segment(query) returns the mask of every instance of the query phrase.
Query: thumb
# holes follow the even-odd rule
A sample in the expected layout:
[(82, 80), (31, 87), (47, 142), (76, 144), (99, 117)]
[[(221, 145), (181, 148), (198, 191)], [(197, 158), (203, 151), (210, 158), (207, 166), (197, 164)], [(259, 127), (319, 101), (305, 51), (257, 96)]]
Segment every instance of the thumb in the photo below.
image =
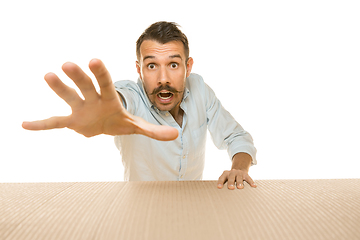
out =
[(142, 119), (143, 118), (136, 117), (135, 121), (136, 121), (138, 126), (137, 133), (140, 134), (144, 135), (151, 138), (162, 141), (170, 141), (174, 140), (178, 137), (179, 133), (177, 129), (173, 127), (162, 125), (158, 125), (152, 124)]

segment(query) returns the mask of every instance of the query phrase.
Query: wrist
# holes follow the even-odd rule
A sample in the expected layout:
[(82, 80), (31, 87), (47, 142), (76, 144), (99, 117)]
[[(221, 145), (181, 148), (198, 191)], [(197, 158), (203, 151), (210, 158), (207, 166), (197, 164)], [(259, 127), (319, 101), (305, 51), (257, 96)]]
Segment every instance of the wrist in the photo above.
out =
[(232, 167), (231, 169), (235, 169), (244, 171), (248, 172), (252, 162), (252, 158), (249, 154), (242, 152), (241, 152), (234, 155), (232, 161), (233, 162)]

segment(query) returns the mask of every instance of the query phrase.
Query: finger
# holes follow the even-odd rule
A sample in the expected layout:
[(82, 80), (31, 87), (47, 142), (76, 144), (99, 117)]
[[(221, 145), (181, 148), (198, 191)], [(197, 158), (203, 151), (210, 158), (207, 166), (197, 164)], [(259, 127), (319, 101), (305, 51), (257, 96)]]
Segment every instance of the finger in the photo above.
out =
[(247, 175), (244, 180), (252, 187), (255, 187), (253, 188), (257, 187), (257, 186), (253, 180), (249, 175)]
[(97, 59), (92, 59), (89, 64), (89, 67), (91, 71), (92, 71), (96, 78), (100, 87), (101, 95), (101, 97), (105, 100), (111, 100), (118, 97), (114, 86), (111, 78), (110, 74), (101, 60)]
[(230, 171), (224, 171), (222, 175), (219, 177), (218, 181), (217, 186), (219, 189), (223, 188), (223, 186), (226, 182), (228, 178), (229, 172)]
[(69, 62), (66, 62), (68, 63), (63, 64), (62, 68), (66, 75), (73, 80), (76, 85), (77, 85), (85, 99), (85, 100), (92, 101), (96, 100), (99, 98), (99, 94), (97, 93), (93, 83), (90, 77), (86, 74), (83, 71), (80, 67), (73, 63)]
[(51, 118), (43, 120), (28, 122), (23, 122), (22, 125), (23, 128), (29, 130), (46, 130), (58, 128), (63, 128), (68, 126), (69, 122), (69, 117), (51, 117)]
[(244, 187), (243, 182), (244, 178), (242, 173), (239, 173), (236, 177), (237, 188), (239, 189), (243, 189)]
[(80, 105), (82, 105), (83, 100), (81, 99), (75, 90), (71, 88), (66, 85), (53, 73), (47, 73), (44, 78), (51, 89), (61, 98), (68, 104), (73, 108), (75, 108)]
[(235, 187), (236, 173), (234, 171), (230, 171), (230, 173), (228, 177), (228, 181), (227, 186), (228, 184), (228, 189), (232, 189), (231, 190), (235, 189)]

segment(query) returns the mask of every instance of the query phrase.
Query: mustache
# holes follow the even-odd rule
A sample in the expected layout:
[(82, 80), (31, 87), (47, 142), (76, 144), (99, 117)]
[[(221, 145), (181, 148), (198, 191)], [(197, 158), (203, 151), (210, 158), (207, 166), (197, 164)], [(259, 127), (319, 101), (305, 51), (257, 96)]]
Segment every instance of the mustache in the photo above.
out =
[(149, 94), (151, 95), (155, 95), (159, 93), (160, 91), (165, 90), (166, 90), (174, 94), (177, 93), (181, 93), (184, 91), (179, 91), (176, 89), (168, 85), (163, 85), (159, 86), (160, 87), (154, 89), (152, 93)]

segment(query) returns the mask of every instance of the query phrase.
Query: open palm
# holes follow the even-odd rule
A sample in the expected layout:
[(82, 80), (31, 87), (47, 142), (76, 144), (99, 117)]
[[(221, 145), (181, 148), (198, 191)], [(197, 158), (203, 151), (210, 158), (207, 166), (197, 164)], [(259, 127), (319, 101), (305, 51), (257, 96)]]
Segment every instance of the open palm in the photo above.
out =
[(90, 137), (101, 134), (116, 135), (141, 134), (159, 140), (167, 141), (176, 139), (178, 135), (178, 131), (174, 128), (167, 126), (160, 126), (149, 123), (139, 117), (131, 115), (122, 105), (119, 96), (114, 87), (111, 77), (104, 64), (99, 59), (92, 59), (89, 64), (89, 68), (95, 76), (100, 87), (100, 93), (97, 92), (90, 77), (85, 74), (75, 63), (65, 63), (62, 68), (66, 75), (71, 78), (80, 90), (85, 99), (84, 100), (79, 96), (75, 90), (67, 86), (53, 73), (49, 73), (45, 75), (45, 79), (48, 84), (56, 94), (69, 104), (72, 110), (72, 114), (68, 116), (58, 117), (52, 117), (48, 119), (30, 122), (23, 122), (22, 127), (29, 130), (45, 130), (57, 128), (69, 128), (87, 137)]

